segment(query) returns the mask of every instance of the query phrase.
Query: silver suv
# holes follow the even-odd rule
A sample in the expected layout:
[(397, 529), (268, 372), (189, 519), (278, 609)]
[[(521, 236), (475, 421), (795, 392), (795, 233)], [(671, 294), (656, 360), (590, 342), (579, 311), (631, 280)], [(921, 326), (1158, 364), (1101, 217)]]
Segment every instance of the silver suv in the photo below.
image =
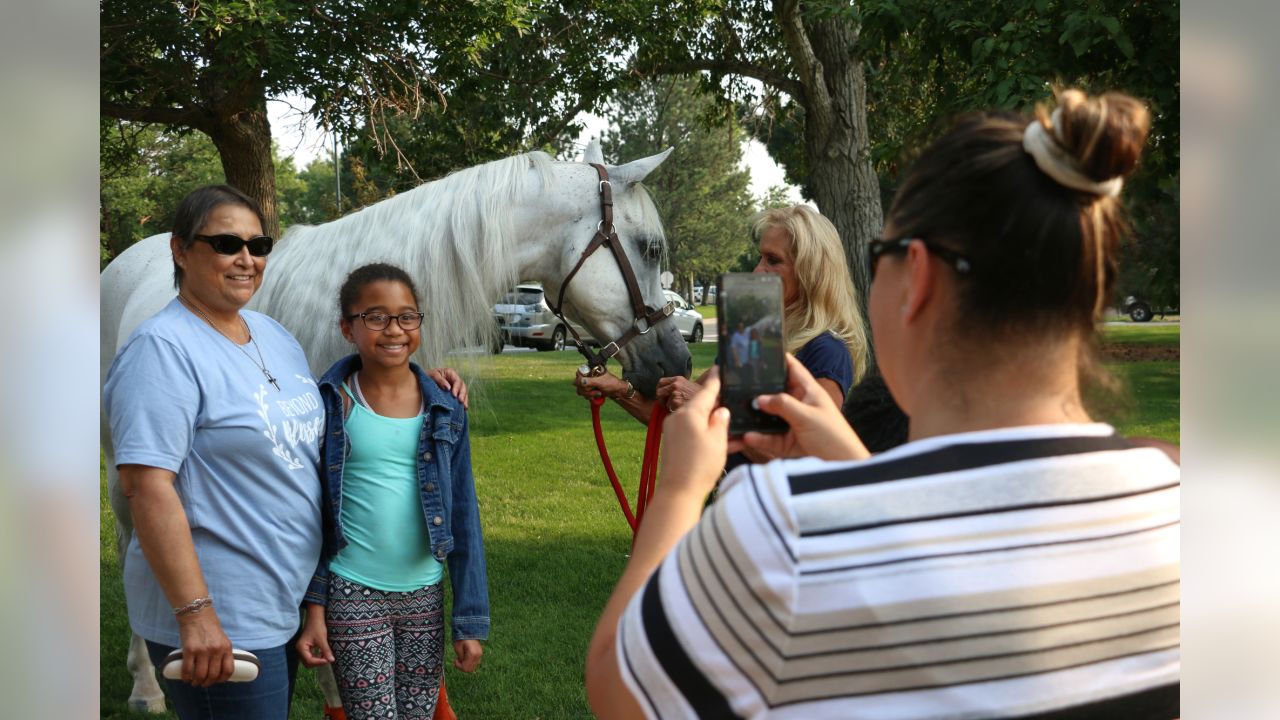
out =
[[(533, 347), (540, 351), (559, 350), (564, 349), (568, 332), (564, 324), (556, 317), (547, 304), (542, 286), (533, 284), (521, 284), (505, 295), (493, 309), (495, 318), (498, 323), (502, 342), (518, 346)], [(574, 328), (585, 341), (594, 343), (586, 329), (574, 323)], [(501, 352), (500, 346), (493, 351)]]
[[(542, 286), (534, 284), (521, 284), (505, 295), (493, 309), (500, 332), (500, 342), (490, 349), (496, 353), (501, 352), (503, 344), (536, 348), (540, 351), (563, 350), (569, 334), (565, 325), (556, 317), (547, 304)], [(682, 336), (689, 342), (701, 342), (704, 335), (701, 315), (694, 310), (678, 294), (664, 289), (664, 298), (675, 305), (672, 319)], [(601, 345), (584, 327), (573, 322), (572, 327), (584, 341), (592, 345)]]

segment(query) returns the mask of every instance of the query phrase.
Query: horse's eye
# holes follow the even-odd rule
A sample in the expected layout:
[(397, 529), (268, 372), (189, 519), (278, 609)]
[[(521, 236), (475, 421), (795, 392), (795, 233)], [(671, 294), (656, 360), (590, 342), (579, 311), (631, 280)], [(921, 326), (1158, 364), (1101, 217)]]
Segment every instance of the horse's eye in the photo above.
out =
[(656, 238), (641, 238), (641, 242), (643, 258), (651, 262), (659, 262), (662, 258), (664, 249), (662, 241)]

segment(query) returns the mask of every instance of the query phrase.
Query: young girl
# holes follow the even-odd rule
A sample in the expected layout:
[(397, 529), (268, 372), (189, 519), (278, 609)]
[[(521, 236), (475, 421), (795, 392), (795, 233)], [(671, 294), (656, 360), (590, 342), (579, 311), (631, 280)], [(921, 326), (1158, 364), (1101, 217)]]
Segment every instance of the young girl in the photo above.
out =
[(401, 268), (379, 263), (360, 267), (349, 275), (340, 292), (341, 332), (358, 350), (329, 368), (319, 385), (327, 416), (322, 449), (324, 548), (318, 569), (305, 598), (307, 618), (296, 647), (304, 663), (312, 667), (332, 662), (348, 718), (431, 718), (442, 679), (444, 647), (442, 575), (446, 561), (453, 591), (453, 633), (456, 667), (470, 673), (478, 667), (489, 628), (486, 566), (470, 459), (467, 415), (458, 401), (431, 381), (410, 358), (419, 346), (422, 318), (413, 281)]

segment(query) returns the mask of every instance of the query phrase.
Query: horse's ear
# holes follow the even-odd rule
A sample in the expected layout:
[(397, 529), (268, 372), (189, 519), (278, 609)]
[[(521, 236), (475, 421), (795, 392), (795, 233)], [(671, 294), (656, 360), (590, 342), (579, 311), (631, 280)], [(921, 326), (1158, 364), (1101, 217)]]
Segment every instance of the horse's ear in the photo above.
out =
[(604, 160), (600, 142), (597, 137), (593, 137), (585, 148), (583, 162), (588, 164), (593, 163), (604, 164)]
[(663, 152), (619, 166), (611, 170), (610, 174), (612, 179), (621, 184), (629, 184), (641, 181), (662, 163), (674, 148), (668, 148)]

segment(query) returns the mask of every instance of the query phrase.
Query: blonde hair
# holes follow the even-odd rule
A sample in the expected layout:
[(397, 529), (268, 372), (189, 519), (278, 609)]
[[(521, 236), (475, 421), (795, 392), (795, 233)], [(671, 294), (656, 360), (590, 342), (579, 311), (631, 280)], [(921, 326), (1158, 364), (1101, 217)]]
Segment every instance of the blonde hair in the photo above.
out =
[(756, 216), (752, 227), (753, 238), (758, 243), (764, 232), (771, 228), (782, 229), (791, 240), (791, 254), (797, 282), (798, 298), (785, 309), (786, 348), (793, 353), (823, 332), (830, 331), (844, 343), (849, 351), (854, 369), (854, 385), (864, 375), (867, 362), (867, 340), (860, 307), (855, 295), (846, 257), (838, 232), (831, 222), (809, 206), (795, 205), (790, 207), (765, 210)]

